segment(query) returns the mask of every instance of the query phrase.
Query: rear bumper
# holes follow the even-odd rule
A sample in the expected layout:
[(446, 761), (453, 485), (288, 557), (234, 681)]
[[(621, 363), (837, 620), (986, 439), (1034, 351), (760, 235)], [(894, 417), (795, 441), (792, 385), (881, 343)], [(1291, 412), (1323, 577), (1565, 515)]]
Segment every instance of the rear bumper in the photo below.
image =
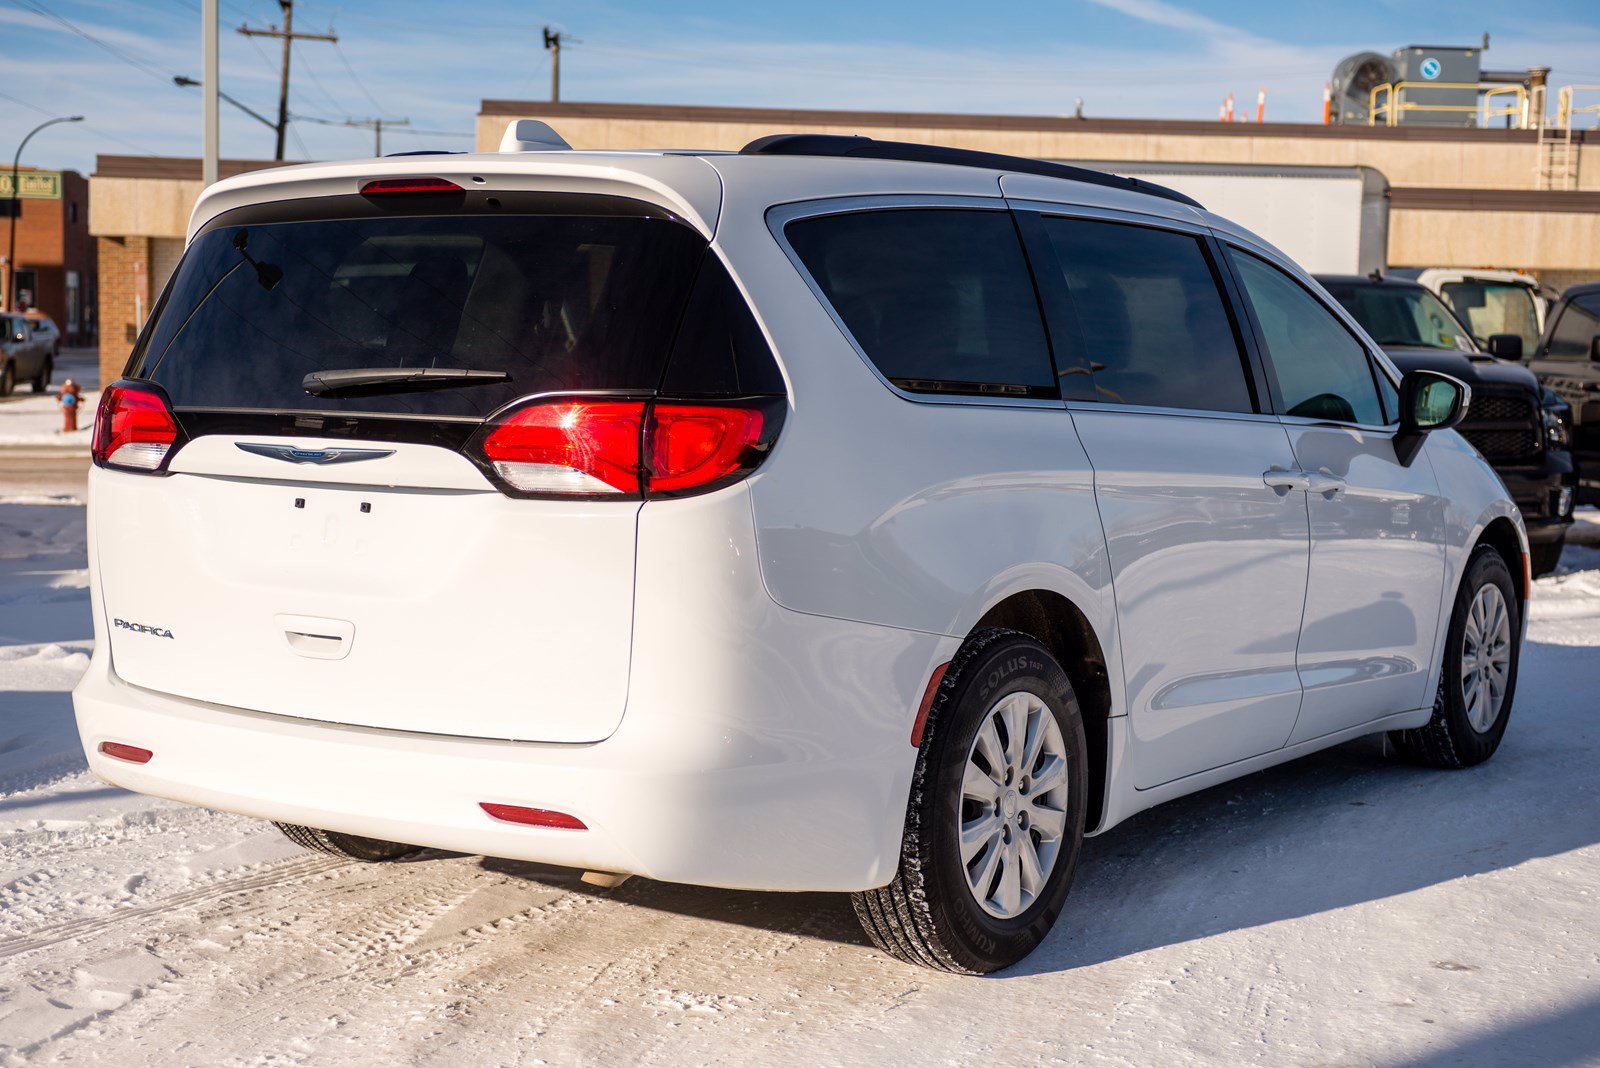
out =
[[(644, 514), (627, 712), (611, 737), (591, 744), (512, 742), (350, 726), (250, 711), (172, 697), (119, 680), (104, 640), (73, 696), (80, 734), (92, 771), (115, 786), (210, 808), (423, 846), (702, 885), (752, 889), (854, 891), (886, 884), (895, 872), (916, 750), (909, 743), (911, 725), (927, 674), (960, 643), (954, 638), (791, 612), (774, 604), (751, 571), (755, 566), (748, 503), (738, 489)], [(557, 810), (580, 818), (585, 832), (500, 823), (482, 810), (481, 801)], [(146, 765), (131, 764), (99, 753), (103, 740), (135, 745), (155, 753)], [(460, 700), (515, 700), (518, 695), (462, 693)], [(609, 670), (575, 663), (573, 672)]]

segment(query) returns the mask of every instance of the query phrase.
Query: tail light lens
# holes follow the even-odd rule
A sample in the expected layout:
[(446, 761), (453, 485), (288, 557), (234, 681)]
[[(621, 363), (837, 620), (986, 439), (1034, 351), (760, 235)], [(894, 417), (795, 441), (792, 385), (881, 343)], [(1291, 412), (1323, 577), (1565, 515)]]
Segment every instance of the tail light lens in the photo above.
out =
[(99, 466), (135, 471), (152, 472), (161, 468), (177, 438), (178, 426), (164, 396), (154, 390), (119, 383), (108, 387), (102, 395), (96, 416), (91, 450), (93, 461)]
[(691, 494), (719, 487), (752, 471), (770, 449), (782, 420), (782, 398), (700, 403), (567, 397), (535, 402), (493, 420), (469, 449), (484, 463), (504, 490), (518, 496), (578, 496), (638, 498)]
[(640, 490), (640, 438), (645, 402), (568, 400), (554, 403), (537, 404), (518, 410), (493, 429), (482, 443), (482, 452), (505, 484), (523, 494), (637, 494)]

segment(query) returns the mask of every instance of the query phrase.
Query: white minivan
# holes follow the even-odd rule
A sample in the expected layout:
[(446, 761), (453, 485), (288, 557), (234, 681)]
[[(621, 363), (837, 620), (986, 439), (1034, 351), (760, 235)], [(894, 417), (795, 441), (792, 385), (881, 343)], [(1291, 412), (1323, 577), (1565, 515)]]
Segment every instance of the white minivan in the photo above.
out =
[(1083, 840), (1152, 805), (1365, 734), (1388, 731), (1402, 753), (1431, 766), (1465, 767), (1492, 755), (1509, 719), (1529, 585), (1522, 520), (1491, 468), (1455, 431), (1469, 391), (1441, 374), (1400, 374), (1305, 273), (1260, 240), (1160, 186), (1040, 161), (848, 137), (783, 134), (734, 152), (571, 152), (543, 124), (520, 121), (499, 153), (417, 155), (259, 171), (211, 186), (194, 210), (187, 251), (96, 417), (89, 513), (96, 653), (74, 701), (91, 768), (116, 786), (277, 822), (297, 842), (373, 862), (430, 847), (719, 887), (851, 893), (870, 939), (896, 958), (958, 972), (987, 972), (1018, 961), (1043, 939), (1063, 907)]

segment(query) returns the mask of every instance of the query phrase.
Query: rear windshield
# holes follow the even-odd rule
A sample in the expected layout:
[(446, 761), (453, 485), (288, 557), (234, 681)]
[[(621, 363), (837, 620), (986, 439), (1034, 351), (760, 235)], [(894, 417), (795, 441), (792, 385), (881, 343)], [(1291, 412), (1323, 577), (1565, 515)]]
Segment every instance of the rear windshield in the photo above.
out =
[[(661, 210), (617, 198), (578, 197), (538, 213), (409, 214), (378, 210), (355, 197), (299, 203), (296, 219), (263, 219), (259, 210), (226, 214), (192, 243), (129, 363), (129, 375), (160, 383), (176, 408), (316, 411), (479, 418), (513, 399), (535, 393), (576, 390), (654, 390), (660, 388), (686, 306), (715, 310), (725, 335), (708, 342), (712, 373), (697, 374), (691, 357), (673, 371), (687, 390), (756, 392), (781, 382), (753, 320), (703, 236)], [(354, 396), (313, 396), (303, 386), (311, 372), (364, 369), (456, 368), (505, 373), (510, 379), (428, 391)], [(746, 355), (758, 366), (740, 374)]]

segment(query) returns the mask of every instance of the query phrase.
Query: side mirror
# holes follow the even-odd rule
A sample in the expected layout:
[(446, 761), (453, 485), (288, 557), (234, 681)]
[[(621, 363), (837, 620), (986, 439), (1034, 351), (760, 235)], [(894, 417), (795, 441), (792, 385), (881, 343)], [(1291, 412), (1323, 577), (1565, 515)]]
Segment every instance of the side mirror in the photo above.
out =
[(1397, 457), (1403, 466), (1409, 466), (1428, 433), (1457, 426), (1466, 415), (1471, 395), (1470, 388), (1457, 379), (1433, 371), (1417, 370), (1403, 375), (1400, 387), (1400, 427), (1394, 438)]
[(18, 330), (14, 335), (12, 340), (16, 342), (25, 342), (27, 339), (27, 333)]
[(1521, 336), (1516, 334), (1502, 333), (1491, 335), (1487, 340), (1486, 345), (1487, 351), (1493, 355), (1507, 360), (1520, 361), (1523, 355), (1523, 340)]

